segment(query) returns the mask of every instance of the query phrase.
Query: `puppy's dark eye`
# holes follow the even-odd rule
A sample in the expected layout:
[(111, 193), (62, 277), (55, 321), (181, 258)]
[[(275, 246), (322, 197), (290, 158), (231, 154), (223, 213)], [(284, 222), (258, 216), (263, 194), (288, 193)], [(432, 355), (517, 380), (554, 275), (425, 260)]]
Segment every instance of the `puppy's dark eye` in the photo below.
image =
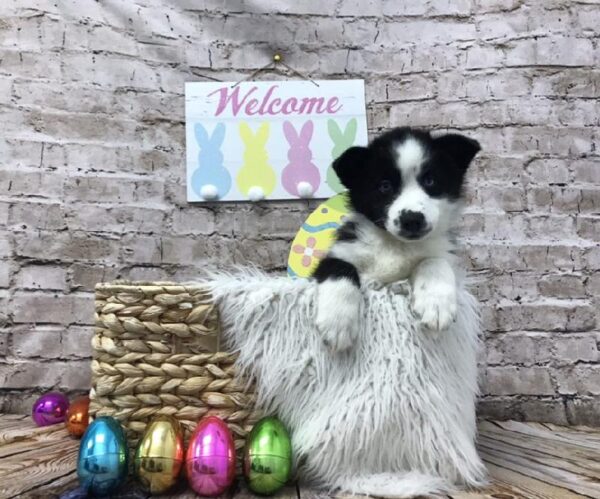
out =
[(425, 173), (423, 177), (422, 178), (422, 182), (425, 187), (431, 187), (434, 185), (435, 181), (433, 175), (430, 173)]
[(379, 183), (378, 190), (382, 193), (387, 193), (391, 192), (392, 188), (392, 183), (388, 180), (383, 180)]

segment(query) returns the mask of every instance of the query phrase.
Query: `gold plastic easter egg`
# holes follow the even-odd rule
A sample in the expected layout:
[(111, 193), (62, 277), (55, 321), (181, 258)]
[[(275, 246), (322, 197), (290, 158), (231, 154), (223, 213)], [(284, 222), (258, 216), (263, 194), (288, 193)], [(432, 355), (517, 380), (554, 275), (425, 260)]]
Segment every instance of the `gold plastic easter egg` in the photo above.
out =
[(166, 491), (176, 484), (184, 462), (183, 432), (179, 423), (174, 417), (161, 415), (156, 417), (148, 424), (136, 450), (134, 465), (134, 473), (144, 488), (153, 494), (159, 494)]

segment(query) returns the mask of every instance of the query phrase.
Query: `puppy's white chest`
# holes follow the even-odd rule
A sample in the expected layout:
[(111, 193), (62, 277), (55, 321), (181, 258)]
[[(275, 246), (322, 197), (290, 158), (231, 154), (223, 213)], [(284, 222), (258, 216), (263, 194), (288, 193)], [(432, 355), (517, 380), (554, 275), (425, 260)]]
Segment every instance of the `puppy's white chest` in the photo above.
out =
[(379, 240), (379, 244), (375, 245), (367, 263), (359, 272), (369, 280), (375, 280), (387, 284), (408, 278), (413, 270), (419, 262), (421, 258), (398, 245), (385, 242)]

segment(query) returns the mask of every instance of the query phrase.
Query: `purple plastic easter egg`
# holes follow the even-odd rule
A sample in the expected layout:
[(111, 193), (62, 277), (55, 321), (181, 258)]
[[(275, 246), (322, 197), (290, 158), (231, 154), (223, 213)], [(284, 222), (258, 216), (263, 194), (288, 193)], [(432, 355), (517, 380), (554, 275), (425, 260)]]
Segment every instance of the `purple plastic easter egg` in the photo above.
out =
[(201, 420), (191, 437), (186, 455), (186, 471), (189, 482), (194, 491), (202, 496), (218, 496), (225, 492), (231, 485), (235, 478), (235, 446), (229, 427), (219, 418), (212, 415)]
[(37, 426), (45, 426), (60, 423), (65, 421), (66, 415), (69, 405), (69, 400), (64, 394), (57, 392), (50, 392), (37, 399), (32, 408), (32, 417)]

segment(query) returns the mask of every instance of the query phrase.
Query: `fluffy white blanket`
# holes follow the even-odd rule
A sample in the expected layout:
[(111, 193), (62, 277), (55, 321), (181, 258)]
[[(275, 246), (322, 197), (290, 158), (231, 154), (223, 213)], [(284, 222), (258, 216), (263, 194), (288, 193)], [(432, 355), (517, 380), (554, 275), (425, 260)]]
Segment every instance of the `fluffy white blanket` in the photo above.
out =
[(453, 490), (458, 485), (482, 486), (485, 470), (473, 444), (476, 432), (475, 403), (478, 388), (476, 360), (480, 331), (476, 301), (460, 283), (458, 319), (448, 331), (436, 334), (419, 328), (409, 309), (410, 289), (405, 282), (381, 289), (365, 289), (360, 338), (352, 350), (343, 354), (331, 354), (324, 346), (314, 326), (316, 283), (309, 281), (269, 276), (253, 269), (229, 274), (214, 274), (208, 281), (219, 307), (229, 348), (240, 352), (239, 363), (242, 372), (256, 379), (259, 407), (281, 419), (291, 431), (295, 461), (302, 478), (317, 485), (346, 492), (391, 497), (405, 497)]

